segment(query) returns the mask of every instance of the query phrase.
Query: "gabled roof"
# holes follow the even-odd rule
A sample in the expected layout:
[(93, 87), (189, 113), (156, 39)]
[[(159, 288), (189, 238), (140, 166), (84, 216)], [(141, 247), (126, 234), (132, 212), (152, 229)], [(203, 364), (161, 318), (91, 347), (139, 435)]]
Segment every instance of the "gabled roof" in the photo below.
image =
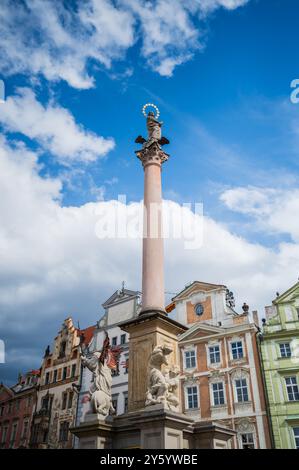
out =
[(113, 295), (108, 298), (101, 306), (105, 309), (114, 304), (120, 303), (127, 300), (137, 298), (140, 294), (140, 292), (127, 289), (124, 288), (120, 290), (116, 290)]
[(225, 328), (218, 326), (211, 325), (204, 322), (198, 322), (191, 327), (185, 332), (179, 336), (179, 341), (182, 341), (190, 339), (197, 336), (199, 332), (201, 332), (205, 333), (204, 336), (207, 336), (220, 333), (225, 332)]
[(295, 284), (282, 294), (276, 297), (276, 299), (271, 302), (275, 305), (279, 303), (287, 301), (291, 301), (295, 298), (299, 296), (299, 282), (296, 282)]
[(93, 337), (94, 331), (96, 327), (95, 324), (84, 329), (80, 329), (82, 330), (77, 329), (78, 334), (80, 337), (83, 333), (84, 337), (83, 344), (87, 346), (88, 345), (89, 345)]
[(171, 300), (176, 301), (184, 298), (189, 296), (191, 292), (199, 291), (208, 292), (212, 290), (219, 289), (226, 289), (226, 286), (217, 284), (208, 283), (200, 281), (195, 281), (188, 285), (180, 292), (174, 297)]
[[(14, 397), (14, 392), (10, 389), (12, 388), (10, 388), (5, 385), (6, 384), (0, 383), (0, 394), (2, 394), (6, 393), (7, 397), (7, 399)], [(0, 402), (4, 401), (5, 400), (0, 400)]]

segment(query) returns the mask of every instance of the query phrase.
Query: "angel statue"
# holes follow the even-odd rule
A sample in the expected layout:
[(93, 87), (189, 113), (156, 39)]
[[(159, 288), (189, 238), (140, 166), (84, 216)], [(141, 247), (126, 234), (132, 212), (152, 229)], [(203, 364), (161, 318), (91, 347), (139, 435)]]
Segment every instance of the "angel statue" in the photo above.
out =
[(97, 351), (93, 352), (90, 357), (84, 354), (81, 347), (81, 358), (83, 366), (88, 368), (92, 373), (92, 382), (90, 388), (91, 400), (91, 408), (90, 413), (94, 413), (105, 418), (107, 415), (116, 413), (112, 403), (112, 394), (111, 390), (112, 384), (112, 378), (111, 369), (116, 369), (116, 362), (113, 354), (110, 348), (110, 340), (106, 331), (106, 335), (101, 352)]

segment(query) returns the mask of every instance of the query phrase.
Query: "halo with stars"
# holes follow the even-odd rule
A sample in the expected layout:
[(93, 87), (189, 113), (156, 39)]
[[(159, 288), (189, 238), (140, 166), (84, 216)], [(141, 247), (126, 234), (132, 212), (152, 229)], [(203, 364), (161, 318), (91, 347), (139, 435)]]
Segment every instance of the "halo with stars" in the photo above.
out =
[(142, 109), (142, 112), (145, 117), (147, 117), (146, 113), (146, 109), (147, 107), (151, 107), (154, 108), (155, 112), (156, 112), (155, 117), (155, 119), (158, 119), (160, 115), (160, 112), (158, 108), (155, 104), (151, 103), (148, 103), (144, 105)]

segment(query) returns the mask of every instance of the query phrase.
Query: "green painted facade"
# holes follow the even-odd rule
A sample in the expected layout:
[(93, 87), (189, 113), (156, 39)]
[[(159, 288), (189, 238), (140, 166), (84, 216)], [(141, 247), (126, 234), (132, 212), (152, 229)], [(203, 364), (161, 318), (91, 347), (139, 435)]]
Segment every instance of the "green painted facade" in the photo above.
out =
[(278, 296), (272, 303), (272, 307), (266, 307), (266, 322), (263, 327), (262, 339), (260, 344), (261, 350), (262, 363), (268, 400), (268, 408), (271, 419), (274, 447), (278, 449), (290, 449), (299, 448), (299, 281), (284, 293)]

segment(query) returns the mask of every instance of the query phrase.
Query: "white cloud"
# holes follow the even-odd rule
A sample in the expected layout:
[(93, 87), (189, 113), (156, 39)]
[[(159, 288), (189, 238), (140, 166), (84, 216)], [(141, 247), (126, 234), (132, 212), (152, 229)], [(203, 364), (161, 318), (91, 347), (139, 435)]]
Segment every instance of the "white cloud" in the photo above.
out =
[[(99, 217), (99, 209), (105, 207), (110, 211), (120, 202), (113, 201), (101, 201), (76, 207), (64, 207), (61, 202), (61, 182), (56, 179), (45, 179), (40, 176), (37, 156), (18, 143), (14, 147), (1, 136), (0, 145), (0, 185), (1, 189), (0, 208), (0, 280), (0, 301), (1, 337), (6, 343), (8, 362), (10, 349), (18, 349), (20, 355), (32, 354), (33, 345), (38, 349), (36, 357), (40, 358), (40, 351), (52, 338), (64, 317), (71, 315), (84, 326), (97, 320), (102, 312), (99, 306), (125, 279), (128, 288), (141, 289), (141, 241), (125, 238), (121, 239), (99, 240), (94, 233)], [(177, 292), (188, 282), (196, 279), (227, 284), (234, 291), (239, 308), (245, 299), (252, 308), (260, 308), (271, 301), (276, 290), (282, 291), (296, 281), (298, 275), (299, 243), (282, 243), (274, 250), (256, 243), (252, 243), (232, 233), (223, 225), (210, 218), (204, 217), (204, 244), (199, 250), (185, 250), (183, 240), (165, 240), (165, 265), (166, 291)], [(270, 221), (270, 212), (267, 205), (270, 198), (255, 195)], [(288, 214), (298, 214), (295, 195), (292, 204), (288, 208)], [(283, 223), (295, 238), (296, 228), (284, 219)], [(238, 199), (231, 192), (227, 198), (232, 208)], [(173, 210), (180, 210), (178, 203), (170, 202)], [(28, 368), (40, 365), (38, 358), (36, 364), (28, 363)], [(132, 203), (132, 209), (139, 209), (139, 203)], [(286, 205), (290, 194), (283, 199)]]
[(262, 231), (273, 233), (289, 234), (295, 242), (299, 242), (299, 226), (298, 222), (299, 206), (299, 188), (282, 189), (276, 188), (263, 188), (251, 187), (239, 187), (227, 190), (221, 195), (221, 199), (226, 205), (230, 209), (236, 212), (248, 215), (254, 218), (255, 222)]
[(86, 130), (75, 122), (73, 115), (68, 110), (53, 102), (43, 105), (37, 99), (33, 91), (28, 88), (19, 88), (16, 95), (9, 96), (1, 110), (0, 121), (6, 130), (12, 132), (18, 132), (30, 138), (35, 140), (41, 145), (43, 149), (49, 151), (64, 163), (76, 161), (90, 162), (107, 154), (114, 146), (114, 141), (110, 138), (106, 139), (91, 132)]
[(0, 12), (0, 69), (3, 74), (25, 73), (31, 75), (42, 75), (48, 80), (64, 80), (71, 86), (77, 88), (89, 88), (95, 85), (90, 66), (90, 60), (107, 68), (111, 68), (112, 62), (124, 58), (127, 51), (141, 37), (141, 54), (146, 60), (149, 66), (163, 76), (171, 76), (175, 67), (190, 59), (195, 51), (203, 47), (204, 43), (203, 32), (198, 24), (198, 18), (207, 15), (221, 7), (232, 10), (246, 4), (248, 0), (120, 0), (90, 0), (66, 5), (63, 1), (35, 0), (17, 0), (2, 0)]

